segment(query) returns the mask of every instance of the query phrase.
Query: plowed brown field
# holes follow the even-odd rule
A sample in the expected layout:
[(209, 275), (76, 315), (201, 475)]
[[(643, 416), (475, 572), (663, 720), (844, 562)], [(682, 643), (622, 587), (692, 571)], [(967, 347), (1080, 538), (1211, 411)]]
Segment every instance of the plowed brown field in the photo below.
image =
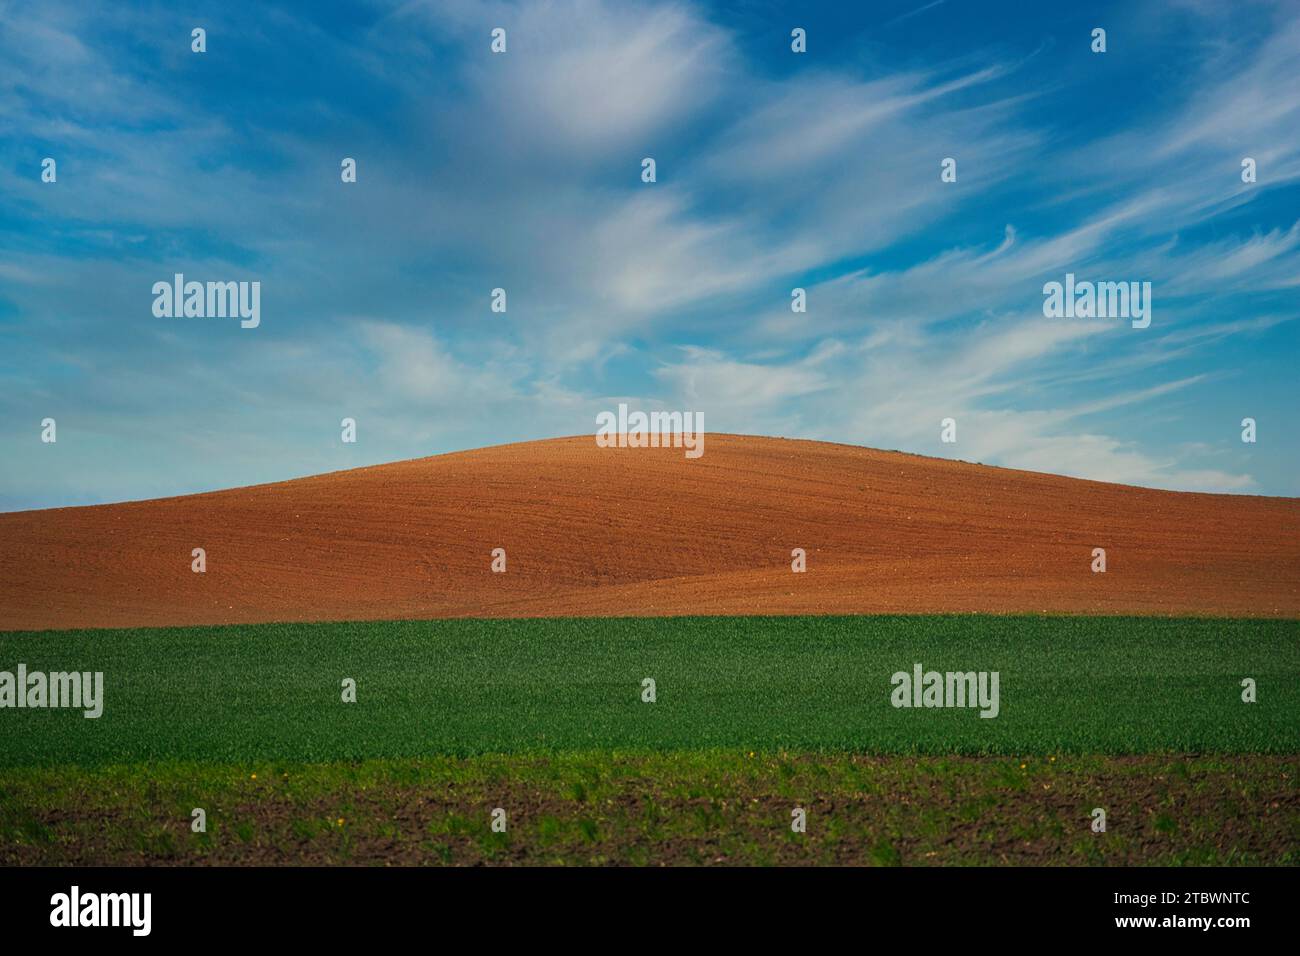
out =
[[(704, 457), (688, 461), (680, 449), (602, 449), (588, 436), (495, 447), (246, 488), (143, 502), (0, 514), (0, 629), (485, 616), (980, 612), (1055, 612), (1300, 617), (1300, 499), (1163, 492), (840, 445), (746, 436), (708, 435)], [(1107, 573), (1090, 571), (1093, 547), (1107, 549)], [(791, 549), (807, 551), (807, 573), (791, 573)], [(491, 573), (491, 551), (506, 548), (507, 573)], [(191, 571), (191, 549), (206, 549), (207, 573)]]

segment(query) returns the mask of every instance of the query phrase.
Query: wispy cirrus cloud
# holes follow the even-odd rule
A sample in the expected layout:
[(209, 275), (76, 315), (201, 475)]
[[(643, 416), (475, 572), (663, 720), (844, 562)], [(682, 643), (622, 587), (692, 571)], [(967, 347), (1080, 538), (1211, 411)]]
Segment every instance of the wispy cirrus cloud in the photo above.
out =
[[(1284, 4), (1259, 4), (1254, 28), (1220, 39), (1215, 11), (1185, 7), (1170, 34), (1121, 5), (1102, 12), (1116, 43), (1100, 58), (1052, 11), (965, 11), (949, 3), (854, 14), (876, 19), (847, 28), (837, 7), (805, 11), (811, 52), (790, 54), (786, 16), (738, 20), (702, 3), (378, 2), (348, 14), (270, 6), (208, 14), (209, 54), (188, 53), (191, 14), (163, 4), (0, 7), (0, 54), (17, 68), (0, 81), (0, 216), (5, 224), (0, 282), (2, 506), (49, 504), (95, 494), (69, 477), (69, 466), (98, 473), (107, 498), (195, 490), (511, 440), (589, 431), (594, 413), (619, 398), (705, 411), (711, 428), (854, 441), (1163, 488), (1298, 493), (1284, 359), (1295, 354), (1296, 278), (1300, 273), (1300, 92), (1288, 80), (1300, 59), (1300, 26)], [(152, 319), (147, 288), (172, 274), (263, 280), (265, 322), (253, 338), (217, 325)], [(1042, 317), (1041, 285), (1065, 274), (1154, 283), (1156, 319), (1149, 330)], [(27, 454), (34, 420), (57, 411), (76, 441), (34, 465)], [(1247, 414), (1270, 420), (1273, 444), (1241, 447), (1234, 424)], [(362, 417), (362, 444), (337, 448), (337, 420)], [(59, 156), (58, 186), (38, 181), (41, 156)], [(489, 53), (490, 29), (508, 29), (509, 54)], [(339, 183), (341, 157), (358, 159), (358, 183)], [(959, 443), (940, 443), (938, 421), (957, 418)], [(492, 288), (508, 289), (508, 313), (488, 311)], [(1240, 182), (1241, 157), (1258, 160), (1259, 182)], [(659, 182), (640, 182), (642, 157), (657, 159)], [(792, 287), (807, 289), (808, 312), (790, 312)], [(939, 181), (942, 158), (957, 159), (957, 182)], [(881, 34), (890, 44), (838, 42)]]

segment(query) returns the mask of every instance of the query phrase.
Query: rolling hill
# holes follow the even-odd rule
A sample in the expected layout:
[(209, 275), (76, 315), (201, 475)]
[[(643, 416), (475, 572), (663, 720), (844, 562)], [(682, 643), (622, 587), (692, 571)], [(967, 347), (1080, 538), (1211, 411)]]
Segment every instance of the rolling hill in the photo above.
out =
[[(150, 501), (0, 514), (0, 630), (290, 621), (482, 617), (990, 612), (1300, 617), (1300, 500), (1157, 491), (835, 444), (745, 436), (709, 435), (705, 456), (689, 461), (680, 449), (601, 449), (587, 436), (493, 447), (238, 489)], [(806, 549), (807, 573), (791, 573), (793, 548)], [(506, 549), (507, 573), (490, 571), (494, 548)], [(1107, 572), (1092, 573), (1092, 550), (1106, 548)], [(206, 573), (191, 571), (193, 548), (206, 549)]]

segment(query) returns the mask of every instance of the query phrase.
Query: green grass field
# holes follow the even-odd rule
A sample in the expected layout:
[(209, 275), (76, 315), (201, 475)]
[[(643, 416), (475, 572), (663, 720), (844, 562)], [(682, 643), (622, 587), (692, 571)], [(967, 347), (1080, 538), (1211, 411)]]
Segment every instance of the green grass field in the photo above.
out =
[[(0, 634), (0, 671), (103, 671), (105, 703), (98, 720), (70, 710), (0, 709), (0, 863), (1072, 863), (1295, 863), (1300, 832), (1300, 623), (1287, 621), (1055, 617), (928, 616), (387, 622)], [(1000, 672), (1000, 714), (983, 720), (976, 709), (898, 709), (890, 705), (891, 675), (920, 662), (926, 670)], [(512, 813), (508, 833), (491, 833), (487, 815), (497, 805)], [(1089, 812), (1100, 805), (1110, 817), (1106, 834), (1091, 832)], [(808, 834), (789, 831), (794, 805), (809, 812)], [(194, 806), (210, 814), (207, 833), (189, 829)], [(1258, 702), (1243, 703), (1241, 680), (1257, 682)], [(343, 679), (356, 680), (356, 703), (341, 700)], [(641, 701), (646, 677), (656, 680), (657, 701)]]
[[(1300, 745), (1300, 623), (1271, 621), (1116, 618), (938, 616), (920, 617), (713, 618), (399, 622), (0, 634), (0, 669), (103, 671), (105, 712), (93, 721), (75, 711), (1, 710), (0, 766), (117, 763), (171, 759), (231, 761), (276, 760), (309, 761), (582, 750), (752, 749), (809, 752), (972, 754), (1209, 752), (1298, 753)], [(920, 661), (929, 670), (1000, 671), (1000, 714), (984, 720), (973, 709), (896, 709), (890, 705), (891, 675)], [(1240, 681), (1249, 676), (1258, 684), (1258, 703), (1242, 703)], [(344, 677), (357, 681), (357, 703), (340, 700)], [(656, 680), (657, 702), (641, 702), (642, 679)]]

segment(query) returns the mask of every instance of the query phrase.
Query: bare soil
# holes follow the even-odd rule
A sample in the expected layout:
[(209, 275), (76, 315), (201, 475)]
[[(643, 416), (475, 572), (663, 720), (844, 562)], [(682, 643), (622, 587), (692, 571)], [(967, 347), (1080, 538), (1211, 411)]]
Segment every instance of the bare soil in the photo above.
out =
[[(986, 612), (1300, 617), (1300, 499), (1156, 491), (850, 446), (760, 437), (709, 435), (703, 458), (688, 460), (681, 449), (601, 449), (587, 436), (494, 447), (239, 489), (141, 502), (0, 514), (0, 630), (449, 617)], [(207, 573), (191, 572), (191, 550), (206, 549)], [(793, 548), (806, 549), (807, 573), (791, 573)], [(1092, 549), (1106, 548), (1107, 572), (1092, 573)], [(507, 551), (507, 573), (490, 571), (494, 548)]]

